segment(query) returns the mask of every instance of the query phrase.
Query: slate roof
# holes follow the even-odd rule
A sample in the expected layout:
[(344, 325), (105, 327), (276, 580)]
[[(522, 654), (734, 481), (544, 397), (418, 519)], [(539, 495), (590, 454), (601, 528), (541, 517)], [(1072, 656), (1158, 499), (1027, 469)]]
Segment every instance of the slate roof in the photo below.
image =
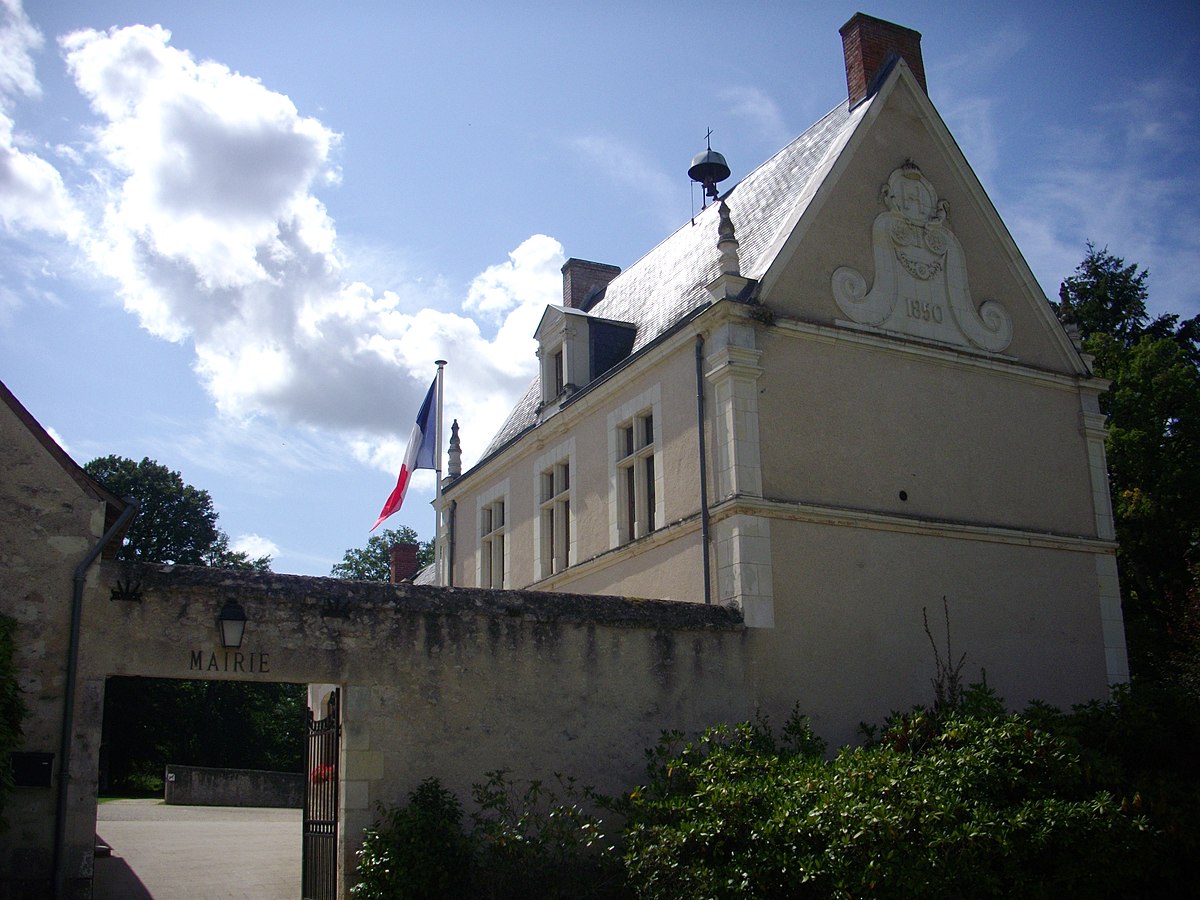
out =
[[(840, 148), (871, 103), (867, 100), (850, 111), (848, 101), (840, 104), (725, 194), (739, 244), (738, 252), (743, 276), (757, 280), (765, 273), (785, 237), (784, 230), (792, 227), (820, 184), (820, 175), (829, 169), (821, 165), (831, 150)], [(719, 275), (718, 204), (712, 204), (614, 279), (599, 302), (588, 311), (591, 316), (634, 323), (637, 327), (633, 353), (657, 339), (680, 319), (712, 299), (706, 286)], [(485, 460), (523, 432), (537, 424), (537, 408), (541, 398), (540, 379), (536, 377), (482, 455)]]

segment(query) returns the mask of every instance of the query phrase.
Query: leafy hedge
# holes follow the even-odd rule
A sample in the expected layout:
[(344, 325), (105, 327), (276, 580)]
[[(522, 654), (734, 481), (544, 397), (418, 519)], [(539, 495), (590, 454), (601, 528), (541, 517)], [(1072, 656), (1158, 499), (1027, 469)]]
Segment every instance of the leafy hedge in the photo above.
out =
[[(1200, 781), (1194, 773), (1200, 718), (1194, 699), (1161, 687), (1120, 691), (1108, 702), (1089, 704), (1067, 714), (1037, 703), (1023, 713), (1008, 713), (984, 684), (965, 689), (954, 706), (895, 715), (879, 729), (865, 729), (865, 745), (841, 748), (831, 759), (802, 716), (794, 714), (777, 738), (765, 721), (714, 727), (693, 742), (669, 733), (648, 754), (647, 782), (607, 805), (626, 819), (621, 839), (609, 847), (601, 821), (536, 784), (522, 796), (497, 772), (475, 790), (474, 828), (463, 833), (459, 802), (433, 781), (424, 783), (401, 810), (386, 811), (362, 849), (356, 898), (447, 897), (898, 897), (906, 898), (1195, 896), (1194, 862), (1200, 847)], [(443, 870), (467, 880), (428, 885), (431, 873)], [(439, 826), (412, 827), (433, 811)]]
[(530, 898), (605, 898), (626, 896), (619, 857), (605, 844), (600, 820), (586, 812), (580, 802), (591, 793), (578, 788), (572, 779), (559, 777), (555, 786), (533, 781), (520, 791), (501, 769), (487, 774), (487, 782), (474, 786), (473, 797), (477, 810), (471, 817), (472, 829), (463, 832), (461, 802), (435, 779), (427, 779), (412, 793), (406, 806), (380, 810), (380, 820), (365, 832), (363, 846), (358, 852), (360, 882), (350, 890), (356, 900), (479, 898), (523, 900)]
[(1090, 785), (1068, 741), (1036, 729), (1017, 716), (976, 717), (952, 714), (936, 721), (924, 711), (894, 721), (872, 746), (842, 749), (831, 761), (776, 746), (768, 731), (755, 724), (716, 730), (652, 766), (651, 782), (632, 797), (626, 864), (641, 897), (960, 897), (1127, 896), (1152, 833), (1146, 818), (1126, 809), (1112, 793)]

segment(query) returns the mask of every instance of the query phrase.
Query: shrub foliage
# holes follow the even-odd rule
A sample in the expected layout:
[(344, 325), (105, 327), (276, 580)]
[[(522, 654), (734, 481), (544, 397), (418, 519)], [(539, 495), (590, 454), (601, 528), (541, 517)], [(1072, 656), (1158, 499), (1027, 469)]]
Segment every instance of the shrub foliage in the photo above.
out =
[[(423, 784), (405, 809), (386, 811), (363, 847), (356, 897), (582, 897), (714, 898), (893, 897), (908, 898), (1189, 896), (1200, 833), (1194, 814), (1200, 803), (1193, 763), (1200, 722), (1193, 698), (1158, 685), (1118, 691), (1113, 698), (1065, 713), (1037, 703), (1022, 713), (1010, 713), (984, 683), (963, 689), (955, 705), (894, 715), (880, 728), (867, 729), (863, 746), (841, 748), (833, 757), (797, 712), (776, 735), (766, 721), (717, 726), (692, 741), (671, 732), (648, 752), (647, 782), (606, 806), (626, 819), (622, 835), (610, 847), (601, 821), (587, 812), (601, 801), (565, 779), (552, 791), (536, 782), (522, 793), (499, 771), (474, 790), (473, 828), (463, 832), (459, 802), (433, 781)], [(445, 871), (462, 880), (428, 883)]]

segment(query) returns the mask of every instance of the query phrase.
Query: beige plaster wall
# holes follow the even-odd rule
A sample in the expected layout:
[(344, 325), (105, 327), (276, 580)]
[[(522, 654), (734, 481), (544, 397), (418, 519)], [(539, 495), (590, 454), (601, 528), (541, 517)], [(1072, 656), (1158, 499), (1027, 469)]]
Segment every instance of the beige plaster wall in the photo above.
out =
[[(479, 547), (478, 498), (506, 479), (509, 485), (508, 527), (510, 587), (581, 591), (690, 600), (703, 598), (698, 554), (685, 553), (686, 560), (665, 560), (659, 549), (661, 536), (630, 542), (628, 554), (612, 552), (610, 495), (612, 491), (608, 417), (614, 410), (657, 387), (660, 399), (660, 416), (655, 426), (662, 449), (661, 466), (667, 489), (659, 492), (664, 510), (659, 529), (698, 516), (700, 506), (699, 463), (696, 442), (694, 335), (683, 335), (650, 355), (633, 378), (619, 377), (599, 384), (550, 417), (524, 438), (519, 450), (482, 466), (445, 491), (444, 502), (456, 501), (454, 584), (476, 586), (476, 561)], [(587, 569), (541, 580), (534, 568), (535, 536), (539, 523), (535, 491), (538, 460), (571, 437), (576, 461), (572, 472), (575, 551), (574, 563)], [(670, 575), (664, 580), (664, 565)]]
[(611, 559), (602, 558), (593, 566), (584, 566), (577, 570), (569, 570), (556, 584), (557, 589), (581, 594), (608, 593), (629, 597), (649, 597), (687, 602), (703, 602), (704, 592), (699, 519), (695, 516), (684, 523), (658, 531), (648, 539), (636, 542), (630, 548), (613, 551)]
[(1015, 366), (994, 367), (953, 354), (919, 355), (899, 346), (822, 338), (776, 329), (759, 333), (764, 355), (759, 401), (765, 495), (772, 498), (1075, 535), (1097, 535), (1086, 441), (1082, 432), (1080, 395), (1067, 380), (1023, 376)]
[[(48, 896), (53, 848), (57, 781), (61, 767), (60, 748), (74, 568), (85, 558), (103, 531), (103, 505), (86, 494), (6, 405), (0, 404), (0, 583), (0, 612), (18, 621), (15, 639), (19, 684), (27, 711), (19, 750), (55, 754), (52, 787), (16, 787), (4, 814), (11, 825), (0, 841), (0, 896)], [(91, 878), (91, 824), (68, 832), (64, 855), (76, 885)], [(82, 776), (81, 790), (87, 789), (87, 772), (76, 753), (72, 762), (73, 787)], [(88, 596), (93, 596), (97, 583), (94, 569), (87, 577)], [(84, 691), (78, 691), (77, 704), (83, 707), (95, 700)], [(77, 805), (80, 796), (73, 792), (69, 801)]]
[(947, 598), (954, 658), (965, 652), (964, 678), (977, 682), (981, 671), (1010, 706), (1020, 708), (1033, 698), (1063, 706), (1108, 695), (1094, 553), (959, 537), (886, 531), (790, 520), (781, 514), (770, 520), (774, 544), (775, 629), (754, 630), (756, 645), (753, 667), (756, 694), (774, 715), (784, 715), (795, 702), (814, 718), (817, 730), (835, 743), (854, 740), (857, 721), (880, 722), (891, 710), (903, 710), (918, 702), (932, 703), (933, 651), (924, 630), (922, 612), (927, 607), (930, 627), (946, 660), (942, 597)]

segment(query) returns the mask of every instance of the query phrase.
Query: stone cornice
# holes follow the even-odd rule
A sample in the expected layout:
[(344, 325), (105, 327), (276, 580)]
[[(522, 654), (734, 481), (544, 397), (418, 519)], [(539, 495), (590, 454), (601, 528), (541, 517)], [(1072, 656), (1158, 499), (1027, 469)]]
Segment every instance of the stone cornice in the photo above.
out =
[(783, 501), (739, 495), (722, 501), (711, 509), (711, 519), (714, 524), (728, 517), (747, 514), (782, 520), (949, 538), (1091, 553), (1113, 554), (1118, 549), (1115, 542), (1088, 536), (1030, 530), (978, 523), (898, 515), (848, 507), (833, 506), (797, 501)]
[(850, 322), (843, 327), (823, 325), (799, 319), (775, 316), (772, 331), (800, 339), (831, 343), (836, 342), (856, 344), (869, 349), (919, 359), (944, 366), (987, 372), (1009, 378), (1073, 392), (1081, 391), (1102, 394), (1111, 383), (1102, 378), (1064, 374), (1022, 365), (1014, 360), (975, 352), (960, 348), (950, 348), (904, 335), (894, 335), (853, 327)]

